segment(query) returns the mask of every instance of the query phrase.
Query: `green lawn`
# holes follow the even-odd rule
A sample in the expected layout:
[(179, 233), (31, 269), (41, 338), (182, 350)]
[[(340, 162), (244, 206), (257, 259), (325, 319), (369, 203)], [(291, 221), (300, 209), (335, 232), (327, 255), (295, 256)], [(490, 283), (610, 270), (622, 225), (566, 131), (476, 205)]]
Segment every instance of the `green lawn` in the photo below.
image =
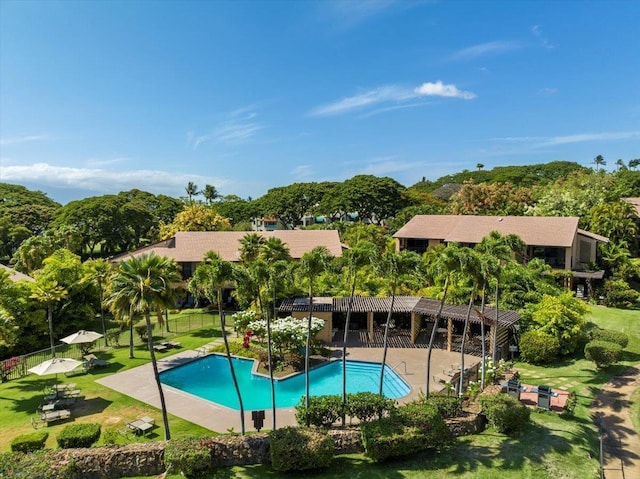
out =
[[(445, 449), (390, 462), (380, 465), (372, 463), (362, 455), (347, 455), (336, 458), (330, 470), (304, 476), (308, 477), (337, 478), (347, 476), (357, 478), (444, 478), (452, 475), (461, 478), (495, 479), (497, 471), (501, 478), (597, 478), (598, 437), (596, 429), (589, 416), (589, 404), (602, 384), (626, 367), (640, 363), (640, 312), (615, 310), (594, 306), (589, 319), (602, 327), (625, 331), (631, 338), (621, 364), (604, 371), (596, 371), (594, 365), (582, 357), (561, 361), (553, 366), (539, 367), (517, 362), (523, 381), (535, 384), (547, 384), (575, 391), (579, 400), (575, 417), (565, 418), (544, 412), (532, 414), (532, 422), (520, 436), (510, 437), (488, 430), (479, 435), (461, 438)], [(160, 414), (158, 410), (96, 384), (94, 378), (148, 362), (148, 354), (140, 344), (136, 352), (137, 359), (129, 360), (127, 348), (114, 349), (103, 355), (114, 364), (109, 368), (73, 378), (86, 396), (93, 412), (74, 419), (83, 422), (99, 422), (108, 428), (116, 428), (132, 418), (146, 413), (160, 421)], [(0, 385), (0, 451), (8, 450), (11, 439), (17, 435), (31, 430), (29, 419), (40, 402), (44, 385), (53, 379), (30, 376), (24, 379)], [(214, 478), (291, 478), (291, 475), (274, 473), (267, 465), (225, 469), (218, 471)], [(218, 328), (207, 328), (177, 336), (185, 348), (199, 347), (221, 334)], [(173, 437), (211, 433), (200, 427), (175, 417), (170, 418)], [(48, 427), (51, 436), (46, 446), (55, 447), (55, 436), (64, 425)], [(158, 428), (148, 440), (163, 439), (162, 429)]]

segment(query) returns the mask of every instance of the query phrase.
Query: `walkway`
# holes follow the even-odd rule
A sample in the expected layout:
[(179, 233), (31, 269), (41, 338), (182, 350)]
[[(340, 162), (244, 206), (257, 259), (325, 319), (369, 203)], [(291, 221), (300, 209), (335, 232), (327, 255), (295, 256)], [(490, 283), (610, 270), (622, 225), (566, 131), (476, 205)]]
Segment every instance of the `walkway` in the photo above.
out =
[[(169, 413), (214, 431), (223, 433), (232, 429), (236, 432), (241, 430), (239, 412), (222, 406), (168, 386), (163, 386), (165, 400)], [(150, 363), (99, 379), (96, 382), (160, 409), (157, 386), (154, 380), (151, 363)], [(425, 391), (426, 367), (426, 349), (388, 349), (387, 362), (411, 386), (411, 392), (399, 401), (404, 402), (417, 398), (420, 393)], [(432, 377), (449, 370), (460, 363), (460, 354), (435, 349), (432, 354)], [(195, 359), (203, 354), (193, 350), (187, 350), (158, 360), (158, 367), (160, 372), (180, 365)], [(347, 353), (348, 359), (377, 362), (381, 362), (383, 350), (379, 348), (350, 348)], [(277, 412), (277, 427), (296, 425), (295, 408), (279, 408)], [(473, 367), (481, 360), (477, 357), (465, 354), (465, 368)], [(245, 411), (245, 427), (248, 432), (254, 430), (250, 411)], [(267, 409), (264, 425), (269, 430), (272, 426), (272, 412)], [(430, 387), (432, 392), (443, 390), (443, 384), (432, 380)], [(207, 347), (218, 344), (223, 340), (219, 340), (206, 346)], [(340, 354), (342, 350), (335, 350), (334, 355)]]
[(591, 407), (593, 420), (602, 427), (603, 437), (604, 463), (604, 473), (606, 479), (631, 479), (640, 478), (640, 437), (634, 427), (629, 415), (630, 407), (638, 408), (637, 404), (631, 404), (631, 395), (640, 385), (640, 364), (629, 369), (603, 386), (592, 403)]

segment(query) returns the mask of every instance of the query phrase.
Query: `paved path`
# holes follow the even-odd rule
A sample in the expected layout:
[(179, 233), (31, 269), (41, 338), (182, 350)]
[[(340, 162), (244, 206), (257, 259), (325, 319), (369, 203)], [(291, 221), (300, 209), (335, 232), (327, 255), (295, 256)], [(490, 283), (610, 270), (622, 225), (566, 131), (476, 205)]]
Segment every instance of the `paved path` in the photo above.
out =
[(640, 478), (640, 437), (634, 427), (629, 415), (630, 407), (638, 407), (631, 404), (631, 395), (640, 385), (640, 364), (627, 370), (621, 375), (614, 378), (603, 386), (591, 405), (592, 416), (596, 424), (600, 424), (603, 430), (604, 471), (606, 479), (633, 479)]

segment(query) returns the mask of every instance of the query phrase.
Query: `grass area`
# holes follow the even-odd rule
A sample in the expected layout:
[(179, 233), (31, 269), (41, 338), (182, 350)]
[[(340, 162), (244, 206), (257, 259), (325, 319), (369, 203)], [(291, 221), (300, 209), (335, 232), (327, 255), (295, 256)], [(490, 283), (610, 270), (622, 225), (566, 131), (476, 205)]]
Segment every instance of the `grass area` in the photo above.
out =
[[(589, 319), (602, 327), (621, 330), (630, 335), (630, 341), (621, 363), (604, 371), (596, 370), (594, 364), (579, 355), (574, 359), (560, 361), (552, 366), (540, 367), (517, 362), (523, 381), (575, 391), (579, 400), (574, 417), (566, 418), (547, 412), (534, 413), (530, 424), (520, 436), (510, 437), (488, 430), (481, 434), (458, 439), (446, 448), (376, 465), (362, 455), (344, 455), (335, 459), (330, 470), (304, 475), (313, 478), (416, 478), (437, 479), (454, 475), (460, 478), (494, 479), (498, 470), (501, 478), (512, 479), (527, 477), (548, 478), (596, 478), (598, 470), (598, 441), (596, 428), (589, 416), (589, 405), (602, 384), (629, 366), (640, 363), (640, 312), (616, 310), (594, 307)], [(75, 417), (75, 422), (100, 422), (105, 427), (121, 427), (125, 421), (147, 413), (160, 422), (160, 411), (94, 383), (98, 377), (148, 362), (148, 353), (141, 344), (136, 350), (136, 359), (128, 360), (128, 348), (115, 349), (97, 355), (113, 362), (110, 368), (64, 380), (77, 383), (91, 407), (87, 413)], [(7, 451), (12, 437), (32, 430), (29, 419), (42, 399), (44, 385), (52, 382), (52, 377), (30, 377), (0, 385), (0, 451)], [(278, 474), (266, 465), (222, 469), (211, 478), (291, 478), (291, 474)], [(184, 348), (196, 348), (221, 335), (217, 328), (206, 328), (177, 336)], [(172, 437), (212, 434), (205, 429), (175, 417), (170, 417)], [(63, 425), (48, 427), (50, 434), (47, 447), (55, 447), (55, 437)], [(638, 428), (640, 393), (636, 391), (634, 402)], [(161, 428), (156, 428), (155, 434), (144, 440), (163, 440)], [(173, 479), (179, 479), (180, 475), (169, 475)]]
[(640, 387), (634, 391), (631, 398), (630, 409), (630, 417), (634, 426), (636, 433), (640, 435)]

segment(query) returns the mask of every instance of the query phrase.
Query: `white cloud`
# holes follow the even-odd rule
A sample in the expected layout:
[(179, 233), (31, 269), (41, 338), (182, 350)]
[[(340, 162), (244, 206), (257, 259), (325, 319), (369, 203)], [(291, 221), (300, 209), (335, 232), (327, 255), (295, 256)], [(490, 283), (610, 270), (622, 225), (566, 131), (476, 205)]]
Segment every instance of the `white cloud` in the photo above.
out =
[(558, 90), (556, 89), (558, 88), (552, 88), (546, 87), (548, 88), (544, 88), (540, 89), (538, 93), (541, 95), (546, 96), (550, 96), (556, 94)]
[(436, 83), (430, 82), (425, 83), (413, 90), (419, 95), (461, 98), (467, 100), (473, 99), (478, 96), (472, 92), (459, 90), (454, 84), (444, 84), (440, 81), (434, 82)]
[(176, 197), (184, 194), (184, 187), (190, 181), (200, 184), (214, 184), (218, 189), (230, 183), (228, 179), (190, 174), (153, 170), (123, 170), (113, 171), (95, 168), (85, 168), (63, 167), (42, 163), (37, 163), (32, 165), (8, 166), (2, 166), (2, 180), (8, 182), (33, 182), (57, 188), (63, 188), (68, 187), (93, 191), (100, 194), (115, 193), (136, 188), (142, 188), (153, 193), (162, 193)]
[(342, 0), (338, 1), (321, 2), (319, 15), (325, 20), (328, 21), (336, 27), (340, 29), (344, 29), (354, 27), (375, 17), (388, 12), (394, 8), (401, 8), (405, 9), (414, 6), (418, 2), (407, 0)]
[(520, 49), (522, 46), (519, 42), (511, 41), (493, 41), (472, 46), (457, 51), (450, 57), (453, 59), (458, 60), (475, 58), (492, 54), (497, 54)]
[(192, 131), (187, 132), (187, 142), (192, 145), (193, 149), (197, 149), (202, 144), (206, 142), (212, 142), (220, 144), (225, 144), (236, 145), (248, 142), (267, 126), (255, 120), (257, 113), (247, 108), (243, 108), (234, 111), (229, 114), (230, 119), (220, 123), (213, 128), (209, 133), (198, 135)]
[(558, 145), (570, 144), (597, 141), (613, 141), (640, 138), (640, 131), (624, 131), (621, 132), (583, 133), (563, 136), (547, 137), (532, 136), (520, 137), (511, 137), (493, 138), (492, 141), (527, 144), (528, 142), (530, 148), (539, 148)]
[(291, 171), (291, 175), (296, 179), (305, 179), (314, 176), (314, 173), (312, 165), (298, 165)]
[(533, 35), (537, 38), (541, 46), (545, 47), (543, 48), (551, 49), (555, 48), (555, 44), (554, 46), (547, 38), (543, 36), (542, 31), (540, 25), (535, 25), (531, 27), (531, 31)]
[(407, 105), (401, 103), (427, 96), (454, 97), (470, 100), (477, 97), (474, 92), (462, 91), (452, 84), (445, 84), (441, 81), (434, 82), (427, 82), (412, 89), (392, 85), (382, 87), (336, 101), (332, 103), (314, 108), (309, 113), (313, 116), (327, 116), (343, 114), (351, 111), (388, 103), (397, 103), (365, 116), (395, 109), (401, 108), (421, 106), (415, 103)]
[(2, 138), (0, 140), (0, 145), (3, 146), (15, 144), (27, 143), (28, 142), (41, 141), (50, 139), (50, 135), (25, 135), (25, 136)]
[(383, 176), (415, 168), (421, 165), (421, 163), (413, 162), (407, 162), (399, 160), (394, 156), (389, 156), (387, 157), (381, 157), (372, 159), (370, 164), (364, 168), (364, 173), (379, 176)]

